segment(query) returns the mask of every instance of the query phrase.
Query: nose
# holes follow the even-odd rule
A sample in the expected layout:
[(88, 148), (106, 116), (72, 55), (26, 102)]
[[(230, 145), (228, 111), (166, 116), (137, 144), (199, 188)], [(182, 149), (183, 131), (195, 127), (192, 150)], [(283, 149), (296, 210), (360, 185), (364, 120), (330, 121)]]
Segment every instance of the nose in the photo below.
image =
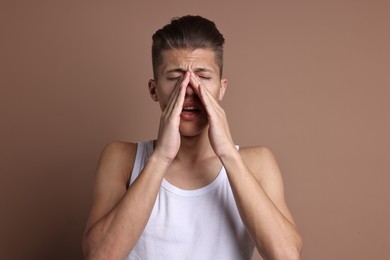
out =
[(191, 87), (193, 86), (188, 85), (186, 89), (186, 95), (193, 95), (195, 93), (193, 88)]

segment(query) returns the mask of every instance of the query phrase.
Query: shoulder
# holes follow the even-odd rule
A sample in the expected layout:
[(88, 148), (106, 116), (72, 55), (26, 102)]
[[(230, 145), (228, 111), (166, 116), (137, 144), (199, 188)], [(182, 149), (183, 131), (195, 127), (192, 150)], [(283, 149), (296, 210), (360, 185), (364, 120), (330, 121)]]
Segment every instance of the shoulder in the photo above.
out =
[(125, 161), (129, 161), (133, 156), (134, 158), (137, 150), (137, 143), (128, 142), (122, 141), (113, 141), (108, 143), (104, 146), (104, 147), (101, 153), (101, 159), (107, 160), (112, 162), (113, 163), (119, 163)]
[(269, 195), (276, 192), (280, 192), (283, 193), (283, 184), (282, 175), (275, 156), (273, 152), (268, 147), (258, 146), (252, 147), (244, 147), (240, 148), (239, 152), (242, 158), (245, 163), (257, 180), (263, 187)]
[(131, 173), (137, 148), (137, 144), (123, 141), (112, 141), (105, 145), (101, 152), (96, 171), (94, 186), (93, 202), (87, 224), (86, 231), (95, 223), (109, 212), (118, 202), (122, 198), (126, 191), (129, 178), (130, 178)]
[(105, 145), (103, 149), (102, 154), (109, 155), (114, 155), (119, 156), (124, 155), (135, 154), (137, 147), (137, 143), (128, 142), (124, 141), (111, 141)]
[(123, 179), (123, 181), (127, 181), (130, 176), (131, 170), (133, 166), (137, 150), (137, 143), (128, 142), (122, 141), (113, 141), (106, 144), (102, 150), (99, 160), (97, 172), (97, 175), (104, 174), (104, 175), (108, 174), (113, 173), (120, 175)]
[(242, 159), (245, 163), (258, 182), (276, 206), (289, 221), (295, 225), (293, 218), (289, 210), (285, 200), (284, 184), (282, 174), (279, 167), (276, 159), (273, 153), (269, 148), (265, 147), (242, 147), (239, 151)]
[(276, 163), (276, 159), (272, 151), (268, 147), (260, 146), (253, 146), (251, 147), (241, 147), (239, 150), (240, 155), (249, 167), (254, 169), (268, 167), (272, 166)]

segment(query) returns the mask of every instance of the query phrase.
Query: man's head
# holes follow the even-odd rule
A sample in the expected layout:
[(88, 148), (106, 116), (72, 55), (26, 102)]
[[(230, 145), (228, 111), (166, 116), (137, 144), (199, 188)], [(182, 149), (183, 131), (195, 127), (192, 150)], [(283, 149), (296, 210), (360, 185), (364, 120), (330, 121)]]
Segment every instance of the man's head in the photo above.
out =
[(186, 84), (186, 88), (182, 110), (180, 117), (180, 124), (179, 129), (182, 136), (195, 136), (201, 134), (205, 130), (208, 123), (208, 119), (207, 112), (200, 98), (198, 90), (200, 83), (212, 97), (217, 102), (222, 100), (227, 86), (227, 80), (222, 78), (223, 47), (224, 39), (222, 35), (217, 29), (214, 23), (206, 19), (199, 16), (184, 16), (184, 17), (172, 20), (172, 22), (156, 32), (153, 36), (153, 41), (152, 52), (154, 79), (150, 79), (148, 83), (149, 91), (151, 97), (154, 101), (159, 102), (160, 107), (164, 112), (170, 103), (171, 98), (175, 99), (173, 95), (177, 95), (176, 89), (182, 84)]
[(222, 76), (223, 62), (223, 52), (224, 38), (213, 22), (200, 16), (184, 16), (172, 20), (171, 23), (158, 30), (153, 36), (152, 51), (153, 74), (156, 81), (158, 77), (158, 68), (162, 61), (162, 52), (166, 50), (177, 49), (181, 49), (194, 50), (199, 48), (212, 50), (215, 54), (215, 59), (219, 69), (220, 78)]

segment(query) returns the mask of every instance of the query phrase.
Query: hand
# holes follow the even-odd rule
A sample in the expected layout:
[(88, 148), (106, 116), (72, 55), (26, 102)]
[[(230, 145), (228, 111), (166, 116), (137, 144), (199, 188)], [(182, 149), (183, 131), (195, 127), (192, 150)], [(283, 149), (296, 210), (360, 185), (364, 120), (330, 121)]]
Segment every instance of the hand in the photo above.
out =
[(236, 150), (230, 131), (227, 120), (225, 112), (216, 99), (214, 98), (212, 93), (204, 86), (199, 78), (196, 74), (192, 73), (191, 72), (190, 83), (193, 86), (206, 110), (208, 118), (209, 128), (209, 137), (210, 143), (214, 151), (219, 158), (223, 157), (225, 154), (230, 152), (232, 148)]
[(180, 115), (182, 111), (186, 90), (190, 80), (190, 75), (188, 71), (183, 76), (178, 82), (175, 87), (175, 88), (171, 94), (169, 101), (167, 105), (164, 109), (161, 116), (158, 137), (156, 146), (155, 151), (162, 159), (169, 163), (174, 159), (177, 154), (180, 147), (180, 134), (179, 130), (180, 122)]

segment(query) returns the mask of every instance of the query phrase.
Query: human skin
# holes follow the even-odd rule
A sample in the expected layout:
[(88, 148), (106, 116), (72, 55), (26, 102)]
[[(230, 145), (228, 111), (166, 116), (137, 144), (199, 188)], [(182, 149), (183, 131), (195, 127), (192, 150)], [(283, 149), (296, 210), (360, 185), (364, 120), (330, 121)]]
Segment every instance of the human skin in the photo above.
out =
[[(149, 81), (149, 89), (152, 99), (160, 104), (162, 111), (158, 135), (154, 151), (139, 176), (130, 187), (126, 189), (133, 163), (127, 158), (134, 158), (136, 150), (136, 143), (115, 142), (106, 146), (102, 153), (97, 171), (94, 200), (85, 233), (84, 246), (85, 255), (89, 259), (123, 259), (129, 254), (142, 232), (148, 220), (161, 184), (164, 178), (174, 185), (186, 189), (193, 189), (201, 187), (210, 182), (216, 177), (221, 166), (225, 167), (237, 206), (244, 224), (255, 243), (257, 249), (265, 259), (299, 259), (302, 242), (296, 226), (285, 202), (282, 177), (274, 157), (269, 149), (263, 147), (241, 148), (238, 152), (235, 147), (224, 110), (218, 103), (223, 98), (227, 85), (227, 80), (219, 78), (219, 71), (213, 51), (202, 49), (189, 50), (183, 49), (163, 51), (163, 61), (158, 70), (158, 78)], [(183, 107), (197, 108), (190, 111), (183, 111)]]
[[(201, 85), (204, 89), (203, 93), (210, 95), (215, 99), (222, 100), (227, 86), (227, 80), (219, 78), (219, 69), (215, 61), (215, 55), (213, 51), (205, 49), (197, 49), (189, 51), (183, 49), (164, 51), (162, 54), (164, 62), (158, 69), (158, 79), (149, 80), (149, 91), (154, 101), (159, 102), (161, 108), (163, 112), (162, 122), (165, 116), (173, 111), (172, 107), (168, 106), (172, 94), (178, 94), (177, 99), (174, 95), (175, 100), (180, 101), (173, 104), (179, 107), (180, 116), (176, 114), (172, 116), (172, 123), (179, 127), (180, 139), (178, 135), (173, 139), (168, 139), (178, 147), (182, 138), (188, 140), (192, 137), (198, 137), (203, 135), (208, 126), (208, 114), (200, 97)], [(184, 120), (181, 107), (189, 105), (195, 105), (199, 110), (199, 115), (191, 120)], [(185, 90), (174, 92), (172, 91), (178, 83), (182, 83)], [(173, 154), (167, 159), (170, 160), (176, 156), (179, 150), (173, 150)], [(156, 150), (162, 147), (166, 148), (169, 144), (160, 145), (157, 141)], [(164, 129), (160, 127), (160, 134), (162, 134)], [(169, 133), (178, 133), (175, 131), (169, 131)], [(230, 141), (230, 145), (234, 146)]]

